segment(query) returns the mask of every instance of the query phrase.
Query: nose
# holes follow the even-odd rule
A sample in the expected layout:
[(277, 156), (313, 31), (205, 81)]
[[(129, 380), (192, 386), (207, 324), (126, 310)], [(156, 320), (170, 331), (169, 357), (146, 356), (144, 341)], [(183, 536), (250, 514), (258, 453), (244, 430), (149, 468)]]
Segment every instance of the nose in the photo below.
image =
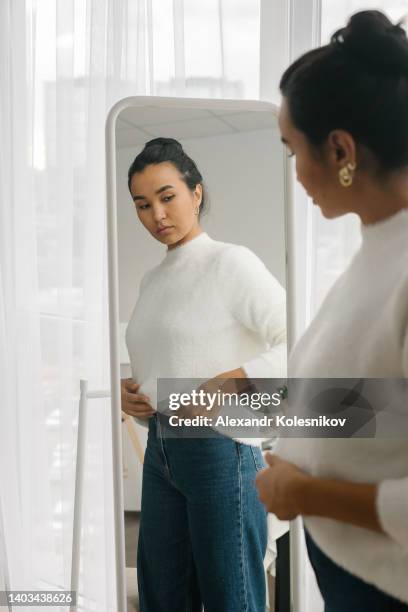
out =
[(165, 207), (160, 204), (155, 204), (153, 207), (153, 217), (155, 222), (158, 223), (163, 220), (166, 216), (166, 214), (164, 208)]

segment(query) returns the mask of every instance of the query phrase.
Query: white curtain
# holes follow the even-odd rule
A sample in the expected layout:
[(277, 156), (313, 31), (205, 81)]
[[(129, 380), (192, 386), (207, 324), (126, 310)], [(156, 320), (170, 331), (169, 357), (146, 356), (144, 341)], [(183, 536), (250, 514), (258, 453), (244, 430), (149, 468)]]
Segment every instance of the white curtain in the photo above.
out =
[[(273, 31), (282, 33), (282, 9), (268, 32), (260, 29), (261, 0), (13, 0), (2, 0), (0, 7), (0, 329), (0, 377), (1, 399), (0, 428), (0, 491), (4, 540), (0, 540), (2, 586), (15, 589), (68, 589), (70, 583), (75, 464), (80, 379), (86, 379), (90, 390), (109, 389), (108, 317), (105, 206), (104, 125), (108, 109), (122, 96), (141, 94), (242, 98), (272, 97), (277, 87), (263, 86), (270, 65), (280, 73), (285, 62), (283, 51), (267, 42)], [(82, 525), (79, 602), (81, 610), (116, 611), (114, 559), (110, 409), (109, 399), (88, 400), (84, 498)]]

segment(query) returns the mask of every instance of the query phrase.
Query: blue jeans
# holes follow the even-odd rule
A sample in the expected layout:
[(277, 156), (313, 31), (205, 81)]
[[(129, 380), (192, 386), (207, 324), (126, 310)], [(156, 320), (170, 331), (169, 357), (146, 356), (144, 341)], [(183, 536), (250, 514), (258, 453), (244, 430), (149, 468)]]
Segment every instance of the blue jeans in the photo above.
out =
[(140, 605), (141, 612), (201, 612), (203, 604), (206, 612), (265, 612), (265, 576), (263, 564), (267, 541), (266, 511), (258, 498), (254, 482), (257, 471), (265, 466), (260, 449), (220, 436), (216, 438), (163, 438), (160, 423), (156, 415), (149, 419), (149, 432), (143, 470), (142, 501), (137, 564)]
[(379, 590), (375, 586), (365, 582), (340, 567), (327, 557), (315, 543), (309, 533), (305, 531), (308, 554), (315, 573), (319, 588), (325, 603), (325, 612), (408, 612), (408, 605)]

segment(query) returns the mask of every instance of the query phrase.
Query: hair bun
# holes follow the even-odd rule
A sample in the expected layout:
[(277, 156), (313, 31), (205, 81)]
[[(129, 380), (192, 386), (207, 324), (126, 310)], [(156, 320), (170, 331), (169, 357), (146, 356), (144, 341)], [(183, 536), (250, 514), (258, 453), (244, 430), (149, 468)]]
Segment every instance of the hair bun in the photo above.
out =
[(181, 151), (183, 150), (182, 145), (176, 140), (172, 138), (158, 137), (149, 141), (145, 144), (145, 148), (147, 148), (153, 146), (158, 146), (162, 147), (171, 146), (176, 147)]
[(355, 60), (359, 60), (370, 66), (374, 70), (391, 74), (408, 74), (408, 38), (401, 24), (394, 25), (381, 11), (370, 10), (357, 13), (351, 17), (346, 27), (342, 28), (333, 34), (331, 42), (338, 45)]

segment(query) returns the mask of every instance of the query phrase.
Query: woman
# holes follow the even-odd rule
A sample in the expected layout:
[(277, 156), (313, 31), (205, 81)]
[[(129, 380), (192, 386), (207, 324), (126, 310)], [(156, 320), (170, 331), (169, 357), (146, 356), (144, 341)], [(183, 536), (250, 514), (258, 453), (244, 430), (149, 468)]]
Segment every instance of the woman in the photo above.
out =
[[(281, 137), (296, 158), (297, 177), (326, 218), (332, 218), (354, 211), (361, 218), (362, 245), (348, 268), (330, 291), (314, 320), (293, 351), (289, 364), (289, 376), (300, 378), (408, 378), (408, 42), (403, 27), (393, 24), (379, 11), (364, 11), (354, 15), (346, 27), (334, 34), (330, 44), (308, 52), (287, 69), (280, 83), (283, 99), (280, 117)], [(299, 515), (304, 517), (308, 552), (328, 612), (366, 612), (408, 610), (408, 440), (396, 439), (358, 439), (280, 440), (275, 456), (267, 455), (269, 466), (256, 477), (259, 494), (267, 509), (281, 518), (292, 519)]]
[(148, 422), (149, 431), (143, 471), (142, 501), (137, 564), (141, 612), (181, 612), (205, 608), (206, 612), (265, 612), (265, 583), (263, 560), (266, 548), (266, 512), (257, 495), (253, 479), (264, 464), (260, 448), (225, 437), (189, 438), (165, 438), (157, 414), (156, 382), (158, 378), (242, 379), (246, 377), (285, 376), (285, 292), (259, 259), (247, 248), (212, 240), (201, 228), (199, 219), (205, 203), (201, 173), (176, 140), (158, 137), (148, 143), (129, 168), (128, 185), (140, 221), (153, 237), (167, 247), (166, 255), (160, 264), (147, 272), (141, 283), (139, 296), (125, 334), (132, 368), (132, 381), (123, 381), (122, 406), (125, 412)]

